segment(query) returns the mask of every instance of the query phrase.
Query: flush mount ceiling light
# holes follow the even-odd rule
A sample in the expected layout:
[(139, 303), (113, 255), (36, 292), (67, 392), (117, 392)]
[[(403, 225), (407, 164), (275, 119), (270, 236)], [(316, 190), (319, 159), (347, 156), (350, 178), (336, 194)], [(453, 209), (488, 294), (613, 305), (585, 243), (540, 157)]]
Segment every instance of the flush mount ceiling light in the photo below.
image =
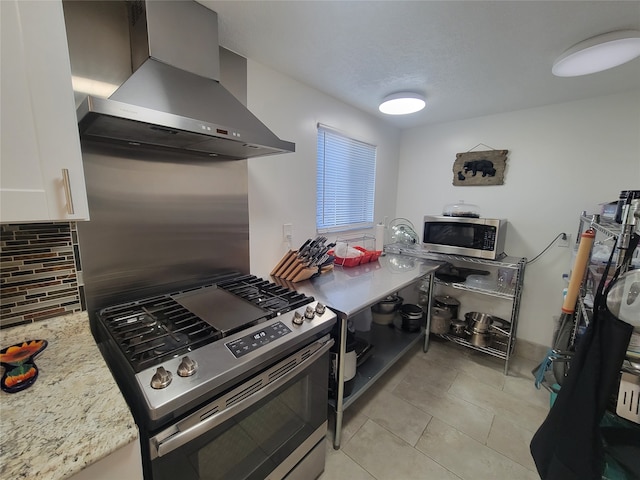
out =
[(640, 31), (632, 30), (624, 30), (607, 33), (590, 38), (575, 45), (563, 53), (553, 64), (552, 71), (554, 75), (562, 77), (579, 76), (603, 71), (623, 64), (640, 56)]
[(385, 97), (383, 101), (379, 106), (379, 110), (383, 113), (391, 115), (401, 115), (414, 113), (423, 109), (426, 104), (424, 96), (413, 92), (399, 92)]

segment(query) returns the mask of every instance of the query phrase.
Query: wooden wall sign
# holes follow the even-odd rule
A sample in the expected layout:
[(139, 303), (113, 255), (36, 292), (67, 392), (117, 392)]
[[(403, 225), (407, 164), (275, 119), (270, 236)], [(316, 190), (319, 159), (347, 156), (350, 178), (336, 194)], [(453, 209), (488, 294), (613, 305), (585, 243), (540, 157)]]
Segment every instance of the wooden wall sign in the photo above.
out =
[(490, 150), (488, 151), (482, 151), (461, 153), (457, 153), (453, 166), (453, 186), (460, 186), (503, 185), (508, 150)]

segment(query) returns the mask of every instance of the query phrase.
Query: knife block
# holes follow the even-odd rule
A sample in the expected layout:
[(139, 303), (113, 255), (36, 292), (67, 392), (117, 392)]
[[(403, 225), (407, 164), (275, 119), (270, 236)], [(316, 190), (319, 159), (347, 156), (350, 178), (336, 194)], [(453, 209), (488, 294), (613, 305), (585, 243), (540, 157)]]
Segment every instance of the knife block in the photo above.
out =
[(321, 268), (317, 266), (311, 267), (306, 267), (298, 257), (298, 251), (289, 250), (282, 258), (270, 273), (271, 276), (277, 277), (294, 283), (309, 279), (314, 275), (318, 273), (323, 273), (332, 269), (334, 264)]

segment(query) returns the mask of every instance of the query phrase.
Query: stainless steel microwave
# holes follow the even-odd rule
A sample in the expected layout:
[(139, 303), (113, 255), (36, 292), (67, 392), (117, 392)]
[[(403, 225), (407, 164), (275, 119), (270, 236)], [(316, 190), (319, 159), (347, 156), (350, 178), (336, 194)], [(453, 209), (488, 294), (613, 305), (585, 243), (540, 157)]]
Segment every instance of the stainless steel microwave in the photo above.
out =
[(507, 224), (507, 219), (494, 219), (448, 216), (432, 216), (426, 215), (424, 219), (423, 236), (423, 246), (426, 250), (439, 253), (458, 255), (494, 260), (503, 257)]

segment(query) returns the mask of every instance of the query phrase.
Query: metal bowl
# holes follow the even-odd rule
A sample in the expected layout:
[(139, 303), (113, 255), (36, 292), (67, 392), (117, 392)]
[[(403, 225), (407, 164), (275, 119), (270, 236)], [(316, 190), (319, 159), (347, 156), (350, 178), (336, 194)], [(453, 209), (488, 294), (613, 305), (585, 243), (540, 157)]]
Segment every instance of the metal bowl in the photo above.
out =
[(371, 307), (372, 317), (372, 322), (379, 325), (391, 325), (396, 315), (396, 312), (392, 311), (388, 313), (382, 313), (379, 309), (377, 303)]

